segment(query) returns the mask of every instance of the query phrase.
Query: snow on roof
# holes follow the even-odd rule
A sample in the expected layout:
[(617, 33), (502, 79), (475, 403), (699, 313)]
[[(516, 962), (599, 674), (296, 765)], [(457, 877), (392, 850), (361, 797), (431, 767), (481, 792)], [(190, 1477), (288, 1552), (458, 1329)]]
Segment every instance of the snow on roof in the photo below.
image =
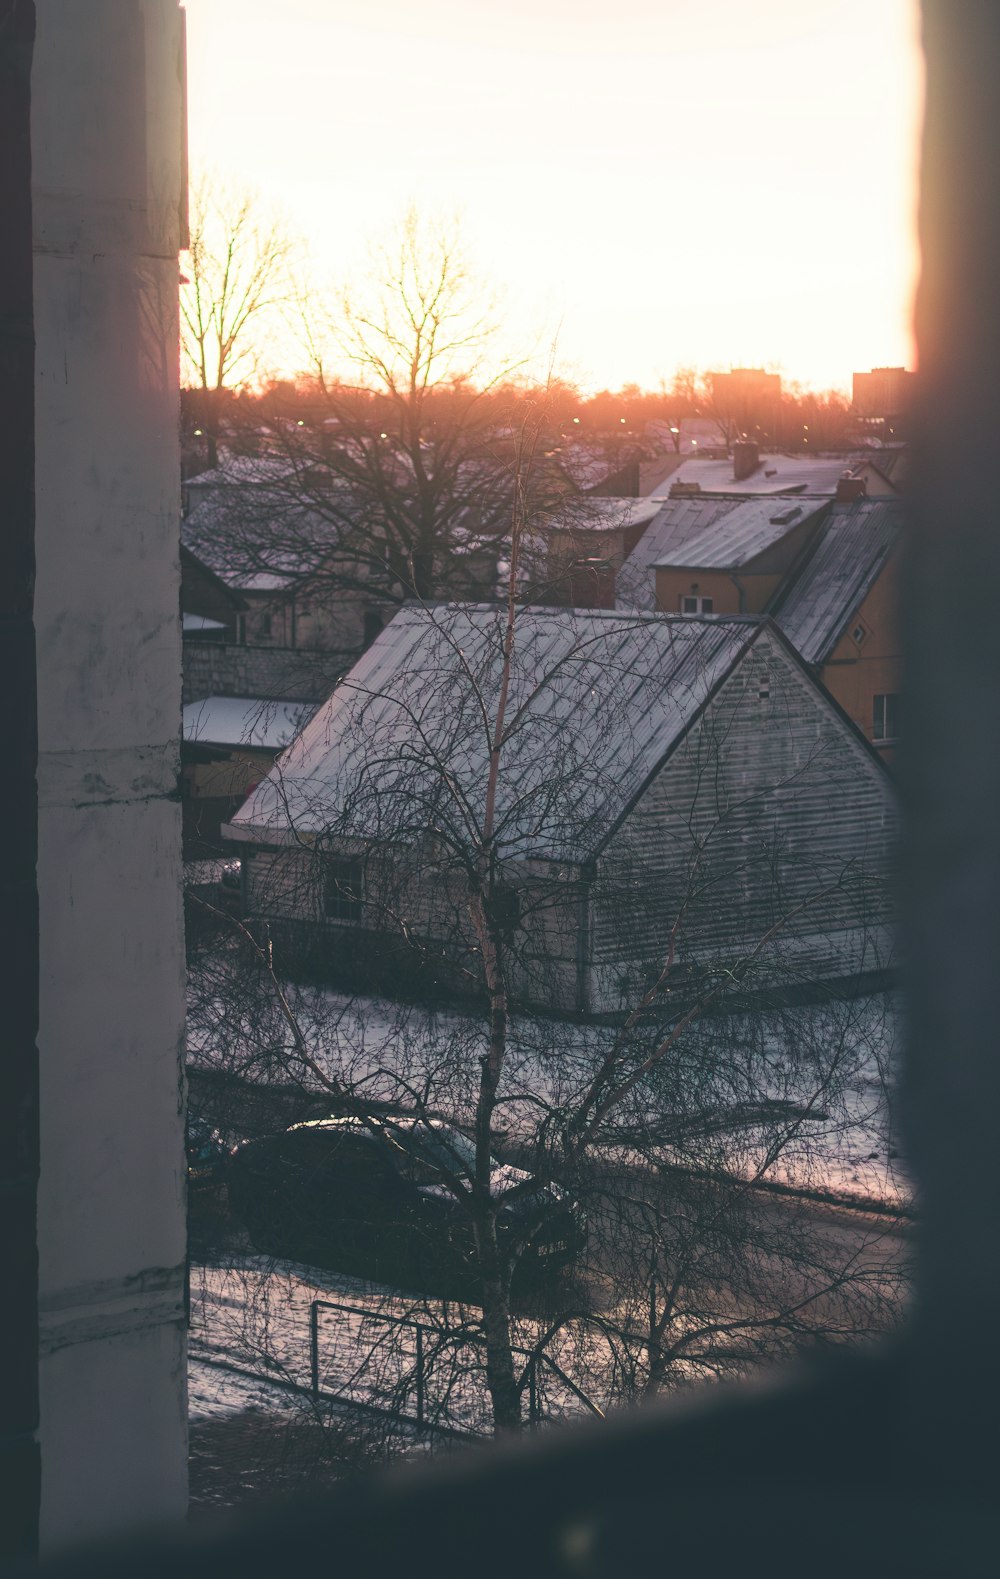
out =
[(182, 613), (182, 632), (192, 631), (225, 630), (227, 625), (223, 622), (199, 615), (186, 613)]
[(229, 747), (246, 746), (258, 749), (278, 750), (287, 745), (315, 710), (315, 703), (264, 700), (259, 698), (210, 696), (185, 705), (183, 709), (183, 737), (184, 741)]
[(272, 591), (287, 588), (300, 578), (317, 572), (334, 544), (337, 527), (278, 490), (261, 486), (252, 488), (209, 488), (181, 521), (182, 544), (229, 586), (245, 591)]
[(828, 507), (828, 500), (753, 498), (735, 502), (733, 508), (708, 523), (682, 543), (666, 549), (651, 561), (652, 568), (680, 566), (701, 569), (739, 567), (748, 563), (805, 522), (814, 519)]
[(692, 496), (659, 501), (657, 513), (642, 538), (624, 562), (617, 581), (617, 606), (619, 610), (653, 610), (655, 606), (655, 589), (654, 564), (667, 555), (682, 552), (685, 545), (733, 511), (740, 501), (734, 497)]
[(699, 484), (702, 492), (727, 493), (741, 496), (782, 493), (792, 488), (808, 495), (834, 496), (839, 478), (860, 463), (861, 455), (829, 457), (773, 454), (761, 453), (759, 466), (747, 479), (736, 481), (733, 459), (719, 460), (688, 459), (667, 478), (655, 496), (668, 497), (670, 488), (680, 484)]
[(555, 512), (546, 524), (546, 529), (577, 531), (597, 531), (622, 530), (630, 526), (641, 525), (654, 519), (661, 508), (661, 501), (653, 498), (587, 497), (572, 500), (563, 510)]
[[(752, 642), (760, 626), (743, 618), (705, 620), (531, 607), (519, 610), (496, 814), (496, 837), (503, 857), (580, 860), (594, 852), (647, 778), (666, 757), (704, 705), (712, 689)], [(400, 842), (425, 839), (428, 827), (453, 828), (464, 843), (484, 815), (492, 717), (497, 703), (506, 612), (502, 605), (412, 605), (400, 611), (321, 708), (230, 824), (235, 837), (333, 834), (368, 839), (387, 827)]]
[(828, 658), (902, 536), (905, 509), (901, 500), (880, 497), (834, 505), (818, 536), (817, 546), (797, 578), (772, 611), (776, 623), (806, 663), (823, 663)]
[(257, 486), (281, 480), (295, 473), (292, 461), (280, 457), (224, 454), (218, 466), (214, 468), (185, 479), (184, 487), (198, 489), (241, 486)]

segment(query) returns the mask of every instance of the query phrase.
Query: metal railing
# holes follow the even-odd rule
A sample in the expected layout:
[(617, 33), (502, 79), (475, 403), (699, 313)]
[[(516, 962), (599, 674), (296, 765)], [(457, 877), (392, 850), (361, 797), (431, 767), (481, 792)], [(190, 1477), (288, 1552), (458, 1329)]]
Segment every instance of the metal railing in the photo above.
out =
[[(369, 1396), (364, 1401), (364, 1407), (418, 1428), (461, 1437), (475, 1437), (488, 1434), (488, 1430), (443, 1419), (441, 1409), (429, 1408), (429, 1373), (444, 1348), (452, 1355), (453, 1366), (448, 1378), (447, 1394), (453, 1393), (456, 1373), (455, 1365), (460, 1351), (482, 1351), (485, 1341), (481, 1336), (452, 1332), (415, 1319), (344, 1302), (315, 1299), (310, 1303), (310, 1392), (315, 1403), (324, 1398), (349, 1403), (359, 1402), (323, 1385), (320, 1372), (320, 1313), (326, 1311), (360, 1319), (361, 1325), (379, 1324), (412, 1334), (408, 1376), (397, 1385), (394, 1404), (381, 1406)], [(544, 1349), (529, 1349), (515, 1345), (513, 1354), (525, 1362), (518, 1385), (522, 1394), (527, 1391), (529, 1425), (536, 1427), (555, 1417), (545, 1411), (540, 1376), (554, 1380), (581, 1406), (577, 1411), (604, 1418), (604, 1412)], [(458, 1374), (485, 1382), (486, 1370), (482, 1358), (473, 1367), (458, 1363)], [(400, 1406), (400, 1395), (412, 1391), (414, 1402), (412, 1413)], [(348, 1388), (366, 1369), (370, 1353), (347, 1381)]]

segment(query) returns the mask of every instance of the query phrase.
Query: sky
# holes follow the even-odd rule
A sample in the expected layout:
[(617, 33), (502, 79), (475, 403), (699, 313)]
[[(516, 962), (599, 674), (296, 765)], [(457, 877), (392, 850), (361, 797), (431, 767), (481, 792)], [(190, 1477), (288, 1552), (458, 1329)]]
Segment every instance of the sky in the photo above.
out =
[(849, 388), (853, 370), (914, 363), (910, 321), (916, 274), (916, 153), (923, 83), (915, 0), (453, 0), (184, 0), (188, 22), (189, 141), (192, 170), (209, 169), (236, 188), (250, 187), (307, 242), (316, 279), (338, 286), (363, 277), (371, 245), (390, 235), (410, 204), (428, 218), (458, 218), (471, 265), (500, 303), (506, 356), (554, 347), (557, 370), (589, 389), (634, 383), (654, 389), (678, 367), (764, 366), (807, 386)]

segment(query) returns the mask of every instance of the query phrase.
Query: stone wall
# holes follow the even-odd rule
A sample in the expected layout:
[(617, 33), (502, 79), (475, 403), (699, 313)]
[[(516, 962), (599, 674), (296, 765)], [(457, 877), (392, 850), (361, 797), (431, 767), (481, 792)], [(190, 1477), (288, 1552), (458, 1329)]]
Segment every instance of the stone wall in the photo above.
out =
[(325, 700), (342, 674), (351, 666), (357, 654), (332, 653), (188, 641), (183, 648), (183, 701), (187, 703), (212, 695), (259, 697), (269, 700), (289, 699), (317, 702)]

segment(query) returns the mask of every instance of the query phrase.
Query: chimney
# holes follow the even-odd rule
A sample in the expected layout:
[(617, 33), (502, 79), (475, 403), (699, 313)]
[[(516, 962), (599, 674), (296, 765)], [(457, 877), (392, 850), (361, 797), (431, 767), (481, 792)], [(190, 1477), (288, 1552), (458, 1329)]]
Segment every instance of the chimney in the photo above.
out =
[(866, 496), (866, 483), (863, 478), (854, 476), (849, 473), (845, 473), (838, 480), (836, 490), (836, 502), (850, 502)]
[(732, 447), (732, 452), (735, 481), (741, 481), (751, 477), (758, 468), (760, 463), (758, 446), (754, 441), (741, 440), (734, 443)]

